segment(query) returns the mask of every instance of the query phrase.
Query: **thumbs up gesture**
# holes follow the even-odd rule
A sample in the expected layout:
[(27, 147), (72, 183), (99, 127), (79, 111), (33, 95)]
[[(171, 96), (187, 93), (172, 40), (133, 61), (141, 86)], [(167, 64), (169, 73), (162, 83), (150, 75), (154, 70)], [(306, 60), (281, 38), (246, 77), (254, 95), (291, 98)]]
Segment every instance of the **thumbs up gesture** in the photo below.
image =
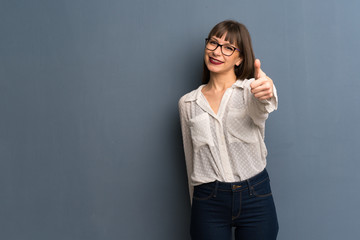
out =
[(255, 71), (254, 78), (256, 79), (250, 84), (251, 90), (251, 91), (256, 98), (260, 100), (270, 99), (273, 95), (273, 82), (261, 69), (261, 64), (259, 59), (256, 59), (254, 63)]

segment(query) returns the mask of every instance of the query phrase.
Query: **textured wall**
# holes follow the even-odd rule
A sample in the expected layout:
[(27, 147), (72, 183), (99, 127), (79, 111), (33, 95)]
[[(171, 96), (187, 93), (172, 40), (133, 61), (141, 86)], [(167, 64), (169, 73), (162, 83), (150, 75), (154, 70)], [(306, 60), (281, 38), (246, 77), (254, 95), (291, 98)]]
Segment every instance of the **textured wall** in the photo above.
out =
[(360, 175), (356, 173), (360, 165), (359, 141), (360, 127), (358, 62), (360, 35), (358, 10), (360, 5), (359, 1), (312, 1), (308, 0), (240, 1), (189, 0), (177, 1), (153, 0), (118, 1), (112, 0), (42, 0), (0, 0), (0, 212), (0, 238), (8, 240), (118, 239), (131, 240), (145, 239), (164, 240), (189, 240), (188, 232), (190, 209), (177, 105), (179, 97), (200, 85), (204, 39), (213, 25), (222, 20), (231, 18), (242, 22), (248, 27), (253, 39), (256, 56), (262, 60), (263, 70), (274, 79), (279, 95), (279, 110), (271, 114), (267, 124), (266, 141), (269, 150), (268, 163), (280, 225), (279, 240), (312, 240), (353, 239), (360, 235), (358, 224), (360, 195), (359, 188)]

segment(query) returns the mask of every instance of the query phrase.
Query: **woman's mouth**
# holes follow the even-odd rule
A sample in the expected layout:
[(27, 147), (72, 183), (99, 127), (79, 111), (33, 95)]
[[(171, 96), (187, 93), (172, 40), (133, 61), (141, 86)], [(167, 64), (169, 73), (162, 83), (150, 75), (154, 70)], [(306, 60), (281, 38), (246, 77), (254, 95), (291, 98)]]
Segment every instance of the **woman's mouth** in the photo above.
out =
[(219, 65), (223, 63), (223, 62), (220, 61), (214, 58), (210, 57), (209, 58), (210, 63), (217, 65)]

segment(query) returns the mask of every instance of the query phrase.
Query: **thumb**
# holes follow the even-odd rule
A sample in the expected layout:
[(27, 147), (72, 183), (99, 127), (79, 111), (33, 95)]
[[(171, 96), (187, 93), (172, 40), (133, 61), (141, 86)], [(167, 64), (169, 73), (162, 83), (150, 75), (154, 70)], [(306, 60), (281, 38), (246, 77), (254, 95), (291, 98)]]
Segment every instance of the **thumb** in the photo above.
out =
[(255, 80), (256, 80), (262, 77), (265, 77), (266, 75), (261, 69), (261, 63), (259, 59), (256, 59), (254, 63), (254, 69), (255, 67), (254, 76)]

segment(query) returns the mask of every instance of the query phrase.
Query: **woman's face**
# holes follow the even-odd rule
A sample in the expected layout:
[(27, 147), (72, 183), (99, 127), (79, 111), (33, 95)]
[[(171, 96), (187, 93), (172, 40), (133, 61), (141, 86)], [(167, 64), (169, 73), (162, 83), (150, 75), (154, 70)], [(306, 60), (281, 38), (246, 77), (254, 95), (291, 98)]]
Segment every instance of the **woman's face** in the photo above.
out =
[[(231, 70), (234, 74), (234, 67), (235, 65), (239, 66), (242, 61), (242, 58), (241, 58), (239, 53), (236, 49), (235, 51), (231, 56), (227, 56), (222, 53), (221, 48), (219, 45), (214, 51), (209, 50), (205, 48), (204, 60), (207, 67), (211, 74), (212, 73), (220, 74), (224, 73), (225, 74), (230, 72)], [(220, 38), (213, 36), (210, 39), (222, 45), (226, 44), (237, 48), (239, 47), (235, 45), (230, 43), (230, 42), (225, 40), (226, 36), (226, 34), (222, 34), (224, 35)]]

